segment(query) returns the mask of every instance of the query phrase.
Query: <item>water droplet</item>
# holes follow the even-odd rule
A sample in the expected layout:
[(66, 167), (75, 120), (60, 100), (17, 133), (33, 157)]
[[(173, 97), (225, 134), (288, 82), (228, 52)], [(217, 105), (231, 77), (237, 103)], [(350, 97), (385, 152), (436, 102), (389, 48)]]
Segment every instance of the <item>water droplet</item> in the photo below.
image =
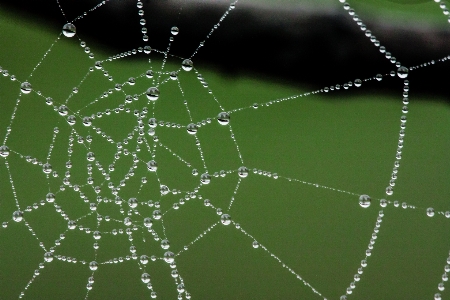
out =
[(219, 124), (221, 125), (225, 125), (229, 124), (230, 118), (229, 114), (225, 112), (221, 112), (221, 114), (220, 112), (217, 118)]
[(101, 239), (101, 233), (98, 231), (94, 231), (93, 236), (95, 240), (97, 240)]
[(52, 193), (48, 193), (46, 196), (46, 201), (50, 203), (53, 203), (55, 200), (55, 195)]
[(9, 147), (5, 146), (7, 145), (3, 145), (1, 146), (0, 147), (0, 156), (2, 157), (6, 157), (10, 154)]
[(92, 119), (89, 117), (84, 117), (83, 120), (83, 125), (87, 127), (91, 126), (92, 124)]
[(160, 220), (162, 216), (162, 215), (160, 210), (157, 210), (153, 211), (153, 218), (156, 220)]
[(90, 270), (94, 271), (98, 269), (98, 263), (95, 261), (91, 261), (89, 264), (89, 266)]
[(166, 249), (165, 250), (169, 249), (170, 245), (170, 242), (166, 239), (165, 239), (161, 241), (161, 245), (162, 249)]
[(44, 255), (44, 259), (46, 262), (50, 262), (53, 261), (53, 253), (51, 252), (46, 252)]
[(128, 201), (128, 203), (129, 207), (134, 208), (136, 208), (138, 204), (138, 202), (136, 198), (130, 198)]
[(76, 124), (76, 117), (73, 115), (71, 115), (67, 117), (67, 121), (70, 126), (72, 126)]
[(147, 70), (146, 73), (146, 77), (149, 78), (153, 78), (153, 71), (151, 70)]
[(390, 186), (389, 185), (386, 189), (386, 194), (388, 195), (392, 195), (393, 193), (393, 188)]
[(12, 216), (14, 221), (17, 222), (21, 222), (23, 219), (23, 212), (21, 211), (16, 211), (12, 214), (14, 215)]
[(197, 125), (193, 123), (190, 123), (187, 127), (187, 132), (192, 135), (196, 134), (197, 133), (197, 129), (198, 129)]
[(87, 160), (90, 161), (94, 161), (95, 159), (95, 154), (92, 152), (88, 152), (87, 155)]
[(21, 92), (25, 94), (29, 94), (32, 90), (32, 87), (30, 83), (28, 82), (23, 82), (21, 85)]
[(152, 160), (148, 162), (147, 165), (148, 170), (152, 172), (156, 172), (157, 168), (157, 162), (153, 160)]
[(175, 27), (175, 26), (171, 28), (171, 34), (175, 36), (178, 35), (179, 31), (178, 27)]
[(62, 116), (66, 116), (68, 114), (68, 110), (67, 106), (63, 105), (61, 105), (58, 109), (58, 113)]
[(402, 66), (397, 69), (397, 76), (400, 78), (406, 78), (408, 75), (408, 70), (409, 72), (408, 68), (407, 68), (403, 66)]
[(47, 163), (43, 165), (43, 172), (47, 174), (51, 173), (52, 171), (52, 165), (48, 163)]
[(362, 81), (360, 79), (356, 79), (355, 81), (354, 79), (354, 84), (356, 87), (360, 87), (362, 85)]
[(149, 283), (150, 281), (150, 275), (148, 273), (144, 273), (141, 275), (141, 279), (143, 283)]
[(183, 60), (182, 65), (183, 70), (187, 71), (191, 71), (193, 67), (193, 63), (192, 60), (188, 59), (184, 59), (186, 60)]
[(76, 26), (71, 23), (67, 23), (63, 26), (62, 33), (67, 37), (73, 37), (76, 33)]
[(148, 228), (152, 227), (152, 225), (153, 223), (151, 218), (147, 217), (145, 218), (144, 219), (144, 226)]
[(371, 198), (367, 195), (361, 195), (359, 198), (359, 202), (360, 206), (364, 208), (368, 208), (370, 206), (371, 202)]
[(202, 181), (200, 182), (204, 184), (208, 184), (210, 183), (211, 177), (208, 173), (204, 173), (203, 175), (202, 173), (200, 180)]
[(148, 264), (149, 260), (147, 255), (142, 255), (140, 258), (140, 262), (143, 264)]
[(432, 217), (436, 214), (435, 213), (434, 209), (430, 207), (429, 209), (428, 207), (426, 211), (427, 215), (427, 216)]
[(169, 251), (168, 251), (164, 253), (164, 259), (167, 263), (171, 263), (174, 262), (174, 258), (175, 256), (173, 252)]
[(160, 188), (160, 192), (162, 195), (166, 195), (170, 192), (169, 188), (165, 185), (161, 185)]
[(243, 166), (238, 169), (238, 173), (239, 177), (243, 178), (247, 177), (249, 172), (248, 168), (247, 168), (244, 166)]
[(381, 199), (380, 202), (380, 206), (382, 207), (386, 207), (387, 205), (387, 200), (385, 199)]
[(68, 223), (68, 227), (71, 231), (72, 230), (76, 228), (76, 221), (70, 220)]
[(257, 241), (253, 241), (252, 246), (252, 247), (256, 249), (257, 248), (259, 248), (259, 243)]
[(172, 73), (171, 71), (169, 75), (171, 80), (176, 80), (177, 78), (177, 72), (173, 71)]
[(156, 101), (159, 97), (160, 93), (159, 89), (156, 87), (150, 87), (146, 92), (147, 98), (152, 101)]
[(231, 222), (231, 216), (227, 214), (223, 214), (221, 217), (221, 223), (224, 225), (229, 225)]
[(377, 74), (376, 76), (376, 80), (379, 81), (381, 81), (383, 77), (382, 74)]

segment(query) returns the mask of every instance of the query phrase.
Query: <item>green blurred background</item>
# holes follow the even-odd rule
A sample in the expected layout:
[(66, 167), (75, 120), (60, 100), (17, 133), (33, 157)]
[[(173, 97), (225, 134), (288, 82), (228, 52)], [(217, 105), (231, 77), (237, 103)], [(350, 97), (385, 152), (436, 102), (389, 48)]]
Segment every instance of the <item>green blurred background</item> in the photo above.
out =
[[(167, 236), (174, 254), (190, 246), (176, 257), (177, 269), (193, 299), (321, 299), (270, 255), (275, 255), (328, 299), (337, 299), (344, 294), (364, 257), (380, 208), (378, 198), (414, 205), (416, 209), (388, 206), (368, 264), (349, 299), (432, 299), (443, 274), (450, 248), (449, 220), (439, 214), (432, 218), (425, 216), (427, 207), (443, 212), (449, 209), (450, 181), (450, 108), (430, 91), (429, 98), (414, 97), (414, 83), (414, 73), (410, 73), (411, 93), (403, 155), (393, 197), (385, 194), (395, 160), (402, 104), (401, 81), (397, 78), (385, 78), (380, 84), (380, 91), (357, 96), (341, 90), (328, 97), (313, 95), (267, 106), (267, 102), (307, 92), (305, 88), (266, 81), (244, 74), (230, 78), (194, 60), (195, 66), (209, 84), (208, 89), (201, 86), (194, 72), (178, 72), (183, 96), (176, 81), (168, 81), (160, 87), (161, 95), (153, 109), (144, 96), (128, 105), (132, 113), (113, 113), (92, 122), (115, 141), (123, 141), (137, 124), (132, 112), (147, 107), (157, 119), (187, 125), (190, 121), (183, 102), (186, 98), (195, 123), (212, 117), (211, 125), (200, 127), (197, 133), (209, 172), (235, 170), (223, 178), (212, 178), (210, 184), (200, 188), (198, 194), (226, 212), (233, 196), (235, 200), (228, 214), (270, 252), (252, 246), (253, 240), (231, 225), (219, 224), (192, 245), (192, 241), (221, 218), (198, 197), (188, 201), (178, 210), (170, 209), (175, 202), (199, 185), (199, 177), (163, 147), (157, 147), (158, 176), (162, 184), (181, 190), (181, 194), (160, 197), (157, 178), (142, 162), (118, 194), (126, 200), (134, 196), (141, 202), (161, 201), (165, 231), (156, 219), (153, 226), (160, 237)], [(126, 234), (111, 235), (111, 230), (125, 227), (118, 205), (100, 202), (96, 213), (115, 219), (97, 226), (96, 216), (71, 188), (57, 193), (64, 173), (71, 127), (36, 93), (19, 96), (20, 83), (2, 75), (0, 79), (0, 136), (3, 140), (18, 96), (20, 100), (7, 144), (13, 152), (7, 158), (21, 210), (42, 200), (49, 191), (56, 193), (56, 201), (72, 220), (80, 218), (78, 225), (91, 228), (91, 234), (67, 230), (67, 221), (48, 203), (23, 215), (33, 232), (22, 223), (12, 221), (12, 213), (17, 210), (4, 158), (0, 162), (0, 220), (8, 222), (8, 227), (0, 229), (0, 299), (17, 299), (38, 268), (40, 273), (25, 292), (25, 299), (81, 299), (85, 297), (87, 280), (92, 273), (83, 261), (103, 262), (128, 255), (131, 244)], [(30, 79), (29, 74), (58, 36), (62, 28), (47, 27), (44, 20), (25, 19), (8, 10), (0, 9), (0, 65), (22, 81), (28, 78), (35, 90), (53, 98), (55, 106), (63, 103), (97, 60), (102, 60), (116, 53), (93, 42), (87, 44), (95, 54), (95, 60), (89, 59), (76, 38), (61, 37)], [(151, 293), (139, 278), (143, 272), (135, 259), (115, 264), (101, 264), (94, 274), (95, 282), (88, 296), (92, 299), (148, 299)], [(153, 51), (149, 56), (141, 55), (102, 63), (117, 83), (136, 76), (136, 85), (123, 87), (126, 94), (142, 93), (152, 84), (152, 80), (138, 76), (149, 69), (160, 71), (163, 56)], [(446, 19), (432, 1), (413, 5), (395, 4), (391, 2), (359, 1), (353, 5), (360, 15), (402, 12), (401, 16), (445, 23)], [(158, 127), (159, 141), (202, 172), (203, 168), (194, 138), (184, 129)], [(96, 69), (70, 98), (68, 106), (74, 113), (115, 86)], [(168, 264), (160, 259), (145, 266), (159, 299), (175, 299), (178, 293)], [(142, 227), (143, 217), (151, 216), (153, 209), (140, 204), (131, 217), (140, 228), (132, 234), (138, 254), (162, 256), (165, 251)], [(219, 125), (215, 119), (221, 110), (208, 92), (209, 88), (226, 111), (245, 108), (232, 114), (230, 123), (246, 167), (280, 174), (281, 178), (275, 179), (250, 172), (233, 195), (239, 177), (235, 171), (242, 165), (228, 127)], [(74, 127), (81, 136), (94, 136), (91, 148), (100, 163), (107, 168), (117, 148), (78, 120)], [(71, 181), (84, 185), (87, 179), (85, 147), (77, 143), (75, 137)], [(50, 162), (60, 177), (47, 179), (41, 167), (25, 161), (19, 154), (45, 162), (55, 126), (59, 128)], [(124, 99), (124, 93), (115, 92), (80, 111), (82, 116), (117, 107)], [(55, 259), (40, 270), (44, 252), (39, 243), (50, 249), (62, 232), (66, 235), (54, 253), (77, 258), (78, 264)], [(132, 165), (131, 155), (122, 156), (110, 178), (116, 186)], [(382, 84), (397, 79), (399, 90), (393, 95), (382, 92)], [(371, 206), (365, 210), (358, 205), (358, 194), (368, 194), (373, 198)], [(285, 179), (292, 178), (350, 192), (356, 196)], [(170, 58), (164, 71), (179, 70), (181, 59)], [(94, 250), (92, 233), (95, 229), (102, 232), (98, 251)], [(147, 162), (152, 157), (142, 143), (139, 159)], [(93, 203), (96, 196), (92, 188), (86, 185), (81, 189)], [(101, 185), (103, 177), (94, 165), (94, 185)], [(100, 196), (112, 199), (111, 192), (104, 183)], [(135, 152), (137, 133), (125, 148)], [(147, 176), (148, 183), (140, 190), (140, 179)], [(249, 107), (254, 103), (260, 103), (258, 110)], [(447, 291), (442, 291), (443, 300), (447, 298)]]

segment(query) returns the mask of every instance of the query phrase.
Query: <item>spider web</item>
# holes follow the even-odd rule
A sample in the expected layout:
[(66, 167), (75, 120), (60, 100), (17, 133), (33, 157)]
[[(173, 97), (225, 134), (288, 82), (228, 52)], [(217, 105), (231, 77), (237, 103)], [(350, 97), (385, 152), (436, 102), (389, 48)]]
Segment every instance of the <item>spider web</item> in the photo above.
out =
[[(36, 49), (26, 49), (39, 38), (19, 27), (15, 54), (1, 60), (2, 131), (4, 135), (1, 153), (2, 288), (7, 298), (103, 298), (133, 299), (148, 298), (209, 299), (213, 298), (320, 299), (426, 297), (438, 299), (443, 295), (450, 268), (448, 233), (448, 162), (448, 129), (437, 127), (439, 119), (448, 120), (448, 107), (409, 101), (414, 89), (414, 72), (440, 64), (448, 64), (448, 56), (404, 67), (356, 14), (351, 3), (339, 3), (378, 54), (384, 55), (391, 65), (390, 71), (340, 82), (317, 90), (305, 91), (284, 86), (263, 85), (251, 78), (225, 79), (195, 63), (197, 58), (242, 2), (224, 2), (222, 13), (193, 49), (177, 45), (177, 37), (184, 32), (173, 23), (167, 29), (167, 48), (153, 48), (145, 3), (137, 2), (135, 18), (142, 38), (122, 53), (106, 53), (77, 28), (78, 24), (101, 13), (113, 1), (104, 1), (78, 11), (66, 11), (61, 0), (58, 5), (66, 25), (36, 44)], [(367, 94), (364, 101), (337, 104), (316, 100), (323, 93), (335, 93), (340, 96), (371, 85), (381, 85), (388, 80), (398, 81), (398, 94), (394, 101), (380, 101), (375, 105), (366, 105), (384, 96)], [(448, 12), (443, 2), (434, 3), (445, 21)], [(425, 136), (434, 143), (423, 147)]]

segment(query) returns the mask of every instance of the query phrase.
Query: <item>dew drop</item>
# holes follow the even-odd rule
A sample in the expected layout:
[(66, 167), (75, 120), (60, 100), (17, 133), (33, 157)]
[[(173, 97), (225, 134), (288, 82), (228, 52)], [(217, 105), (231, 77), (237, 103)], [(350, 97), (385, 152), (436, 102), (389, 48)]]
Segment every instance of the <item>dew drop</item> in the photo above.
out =
[(192, 135), (195, 135), (197, 133), (197, 129), (198, 129), (197, 125), (193, 123), (190, 123), (187, 127), (187, 132)]
[(2, 157), (6, 157), (10, 154), (9, 147), (5, 146), (7, 145), (3, 145), (1, 146), (0, 147), (0, 156)]
[(364, 208), (368, 208), (370, 206), (371, 202), (371, 198), (367, 195), (361, 195), (359, 198), (359, 205)]
[(21, 92), (24, 94), (28, 94), (32, 91), (32, 87), (30, 83), (28, 82), (23, 82), (21, 85)]
[(76, 221), (70, 220), (68, 223), (68, 227), (71, 231), (72, 230), (76, 228)]
[(138, 202), (136, 198), (131, 198), (128, 200), (128, 204), (130, 208), (136, 208), (138, 204)]
[(211, 176), (207, 173), (205, 173), (201, 175), (200, 179), (202, 184), (209, 184), (211, 179)]
[(52, 172), (52, 165), (48, 163), (47, 163), (43, 165), (43, 172), (46, 174), (48, 174)]
[(160, 192), (162, 195), (166, 195), (170, 192), (169, 188), (165, 185), (161, 185), (160, 188)]
[(249, 172), (248, 168), (247, 168), (244, 166), (243, 166), (238, 169), (238, 173), (239, 177), (243, 178), (247, 177)]
[(230, 215), (226, 214), (222, 214), (221, 219), (221, 223), (224, 225), (229, 225), (231, 223), (231, 219)]
[(184, 59), (182, 63), (182, 67), (184, 71), (191, 71), (193, 67), (193, 63), (192, 60), (188, 59)]
[(76, 26), (71, 23), (67, 23), (63, 26), (62, 33), (67, 37), (73, 37), (76, 33)]
[(170, 245), (170, 242), (166, 239), (165, 239), (161, 241), (161, 248), (166, 250), (169, 249)]
[(152, 172), (156, 172), (157, 168), (157, 162), (153, 160), (152, 160), (148, 162), (147, 165), (148, 170)]
[(408, 70), (409, 72), (408, 68), (407, 68), (403, 66), (402, 66), (397, 69), (397, 76), (400, 78), (406, 78), (408, 75)]
[(23, 219), (23, 212), (21, 211), (16, 211), (12, 214), (14, 215), (12, 216), (14, 221), (17, 222), (21, 222)]
[(252, 247), (256, 249), (257, 248), (259, 248), (259, 243), (257, 241), (253, 241), (252, 246)]
[(46, 196), (46, 201), (50, 203), (53, 203), (55, 200), (55, 195), (52, 193), (48, 193)]
[(432, 217), (436, 214), (435, 213), (434, 209), (430, 207), (431, 208), (427, 208), (426, 212), (428, 217)]
[(175, 36), (178, 35), (179, 31), (178, 27), (175, 27), (175, 26), (171, 28), (171, 34)]
[(63, 105), (61, 105), (58, 109), (58, 113), (62, 116), (66, 116), (68, 114), (68, 110), (67, 106)]
[(91, 261), (89, 264), (89, 266), (90, 270), (94, 271), (98, 269), (98, 263), (95, 261)]
[(152, 101), (156, 101), (159, 97), (160, 93), (159, 89), (156, 87), (150, 87), (146, 92), (147, 98)]
[(225, 125), (229, 124), (230, 119), (230, 115), (229, 114), (225, 112), (221, 112), (221, 114), (220, 112), (217, 118), (219, 124), (221, 125)]
[(151, 218), (147, 217), (145, 218), (144, 219), (144, 226), (148, 228), (151, 228), (153, 223)]
[(141, 279), (143, 283), (149, 283), (150, 281), (150, 275), (148, 273), (144, 273), (141, 275)]
[(173, 252), (169, 251), (168, 251), (164, 253), (164, 259), (167, 263), (171, 263), (175, 261), (174, 260), (175, 254)]
[(92, 152), (88, 152), (87, 155), (87, 160), (90, 161), (94, 161), (95, 159), (95, 154)]
[(362, 85), (362, 81), (360, 79), (356, 79), (354, 82), (354, 84), (356, 87), (360, 87)]
[(44, 259), (46, 262), (50, 262), (53, 261), (53, 253), (51, 252), (46, 252), (44, 255)]

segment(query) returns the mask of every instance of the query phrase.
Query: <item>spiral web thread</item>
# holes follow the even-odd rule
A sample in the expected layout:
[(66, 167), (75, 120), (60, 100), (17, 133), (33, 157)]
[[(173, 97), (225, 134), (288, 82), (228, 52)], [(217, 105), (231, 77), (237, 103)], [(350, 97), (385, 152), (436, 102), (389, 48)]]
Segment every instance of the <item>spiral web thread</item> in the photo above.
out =
[[(142, 26), (142, 47), (99, 60), (75, 30), (77, 22), (96, 10), (100, 10), (110, 1), (104, 1), (72, 20), (68, 21), (62, 4), (57, 1), (62, 14), (67, 21), (62, 32), (50, 46), (27, 78), (19, 78), (2, 68), (3, 82), (9, 77), (20, 90), (0, 149), (2, 170), (8, 176), (13, 199), (4, 198), (0, 201), (15, 201), (16, 210), (11, 212), (12, 219), (3, 221), (3, 230), (7, 230), (15, 223), (26, 227), (42, 249), (42, 260), (24, 287), (18, 298), (26, 297), (27, 291), (43, 273), (42, 269), (56, 260), (74, 264), (82, 264), (91, 271), (86, 281), (86, 299), (95, 287), (96, 272), (108, 264), (120, 264), (134, 261), (141, 271), (141, 280), (148, 288), (150, 298), (163, 297), (152, 283), (152, 278), (162, 274), (152, 274), (150, 269), (151, 261), (163, 261), (170, 265), (169, 271), (172, 275), (179, 299), (193, 299), (183, 279), (183, 270), (177, 270), (176, 259), (189, 251), (190, 247), (220, 226), (232, 225), (239, 232), (250, 239), (254, 248), (262, 249), (310, 291), (310, 298), (327, 298), (302, 275), (302, 271), (291, 268), (280, 258), (231, 217), (233, 204), (240, 188), (250, 176), (262, 176), (280, 181), (289, 181), (299, 185), (308, 185), (357, 199), (363, 208), (370, 206), (372, 200), (368, 196), (259, 169), (255, 166), (247, 166), (233, 131), (232, 116), (261, 107), (267, 107), (317, 94), (356, 88), (369, 81), (380, 81), (384, 77), (394, 77), (403, 81), (402, 102), (397, 152), (393, 154), (394, 167), (386, 189), (388, 197), (393, 194), (402, 156), (407, 114), (409, 109), (409, 87), (408, 74), (419, 68), (446, 62), (450, 56), (408, 67), (401, 65), (364, 24), (349, 4), (340, 0), (344, 8), (366, 36), (392, 64), (394, 70), (389, 73), (323, 88), (319, 90), (226, 110), (208, 85), (207, 81), (193, 65), (196, 55), (206, 45), (208, 40), (238, 5), (238, 1), (230, 3), (216, 24), (189, 57), (183, 58), (171, 54), (171, 45), (175, 42), (179, 29), (172, 27), (167, 50), (152, 49), (147, 32), (143, 3), (137, 2), (138, 17)], [(78, 39), (82, 49), (94, 62), (65, 100), (55, 100), (44, 91), (36, 91), (33, 87), (33, 75), (52, 53), (52, 48), (64, 39)], [(22, 109), (22, 98), (29, 97), (30, 92), (36, 95), (46, 104), (54, 108), (53, 114), (64, 121), (54, 128), (46, 157), (33, 157), (8, 146), (9, 138), (14, 132), (16, 113)], [(190, 108), (190, 99), (183, 102), (190, 123), (181, 124), (159, 119), (155, 108), (159, 103), (159, 89), (170, 82), (175, 81), (182, 99), (186, 99), (182, 80), (178, 77), (183, 73), (194, 75), (198, 84), (202, 85), (218, 109), (209, 118), (199, 121), (194, 118)], [(218, 214), (219, 218), (193, 240), (179, 249), (171, 249), (170, 236), (166, 236), (165, 217), (187, 207), (189, 201), (202, 201), (212, 215)], [(217, 122), (228, 129), (240, 164), (230, 170), (212, 170), (208, 168), (207, 157), (197, 132)], [(28, 168), (41, 168), (48, 184), (48, 194), (35, 196), (46, 199), (28, 206), (24, 205), (16, 186), (11, 159), (19, 159), (28, 163)], [(120, 60), (129, 56), (150, 54), (159, 56), (163, 62), (159, 70), (151, 66), (147, 72), (136, 75), (125, 82), (116, 82), (108, 70), (108, 65), (115, 60)], [(192, 173), (198, 184), (189, 190), (182, 190), (164, 185), (164, 178), (160, 178), (158, 164), (159, 153), (165, 151), (173, 156)], [(54, 206), (53, 213), (61, 217), (67, 224), (66, 229), (51, 246), (41, 240), (28, 216), (39, 213), (42, 207)], [(162, 126), (172, 130), (187, 131), (198, 151), (199, 162), (193, 163), (183, 157), (179, 150), (168, 146), (156, 134)], [(67, 256), (60, 248), (70, 231), (93, 237), (94, 260), (87, 261), (83, 258)], [(204, 187), (222, 179), (234, 176), (237, 180), (227, 208), (216, 207), (213, 199), (204, 199), (201, 194)], [(382, 209), (378, 214), (367, 250), (361, 254), (362, 261), (348, 287), (343, 287), (342, 300), (347, 299), (363, 277), (363, 270), (368, 265), (384, 216)], [(108, 132), (95, 124), (102, 119), (111, 118), (111, 114), (127, 114), (135, 116), (135, 126), (128, 126), (129, 134), (125, 140), (114, 140), (114, 132)], [(101, 72), (105, 77), (104, 92), (81, 107), (71, 105), (76, 94), (83, 90), (83, 85), (93, 74)], [(130, 252), (105, 260), (98, 260), (102, 237), (107, 236), (128, 236)], [(63, 200), (68, 190), (75, 193), (87, 212), (78, 217), (65, 212)], [(98, 154), (90, 148), (94, 140), (101, 140), (114, 147), (115, 152), (110, 164), (98, 159)], [(403, 202), (378, 199), (382, 208), (390, 206), (425, 210), (428, 216), (440, 215), (450, 218), (450, 211), (437, 211)], [(61, 169), (52, 166), (55, 148), (64, 139), (60, 135), (63, 130), (68, 131), (65, 164)], [(71, 159), (75, 152), (85, 157), (83, 168), (87, 175), (87, 182), (72, 179), (71, 170), (75, 167)], [(140, 184), (134, 196), (122, 199), (121, 190), (135, 178), (135, 173), (143, 169), (149, 174), (140, 179)], [(148, 241), (143, 237), (144, 242), (161, 244), (163, 251), (151, 253), (135, 246), (135, 236), (147, 232)], [(99, 102), (105, 102), (110, 94), (119, 95), (124, 99), (123, 103), (99, 112), (94, 109)], [(160, 190), (151, 195), (159, 201), (142, 201), (147, 195), (143, 192), (150, 180), (156, 180)], [(168, 195), (181, 195), (179, 200), (166, 210), (159, 209)], [(128, 169), (120, 175), (120, 182), (110, 178), (116, 173), (124, 170), (115, 167), (122, 161), (127, 161)], [(123, 218), (115, 218), (100, 213), (104, 206), (118, 211)], [(166, 63), (169, 58), (177, 60), (180, 66), (177, 70), (166, 70)], [(450, 265), (445, 265), (445, 272), (437, 288), (442, 292)], [(84, 219), (96, 218), (96, 228), (92, 229), (83, 224)], [(127, 89), (132, 86), (140, 87), (140, 94), (128, 95)], [(115, 223), (116, 228), (106, 231), (101, 229), (105, 222)], [(435, 0), (445, 15), (449, 15), (444, 2)], [(147, 105), (138, 111), (131, 108), (139, 101)], [(434, 299), (442, 299), (437, 290)], [(160, 223), (161, 227), (155, 228), (155, 223)], [(151, 207), (147, 212), (142, 207)]]

